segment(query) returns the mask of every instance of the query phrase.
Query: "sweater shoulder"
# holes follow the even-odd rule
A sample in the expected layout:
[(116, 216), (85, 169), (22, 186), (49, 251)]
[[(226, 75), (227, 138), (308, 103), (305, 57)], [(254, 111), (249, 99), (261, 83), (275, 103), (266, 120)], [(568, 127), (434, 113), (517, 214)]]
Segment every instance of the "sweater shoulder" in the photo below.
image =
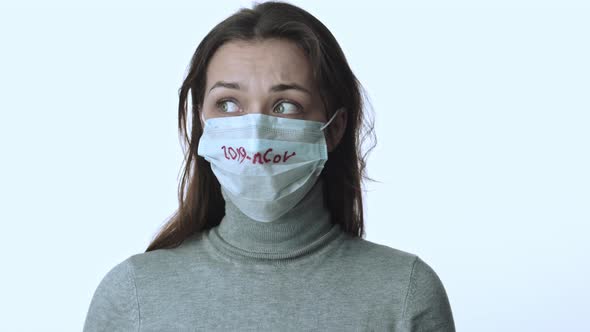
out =
[(390, 294), (396, 301), (396, 317), (399, 313), (399, 329), (411, 331), (419, 330), (455, 332), (453, 316), (448, 296), (442, 281), (439, 276), (431, 266), (416, 254), (359, 238), (353, 239), (351, 238), (344, 247), (343, 257), (348, 256), (354, 259), (347, 264), (356, 264), (356, 271), (371, 271), (364, 275), (365, 280), (369, 280), (378, 285), (382, 292)]
[(395, 314), (401, 316), (401, 301), (407, 292), (414, 263), (418, 257), (416, 254), (360, 238), (348, 236), (336, 251), (330, 262), (335, 266), (333, 272), (334, 273), (345, 276), (350, 279), (346, 282), (353, 282), (356, 280), (363, 280), (363, 284), (368, 287), (367, 292), (372, 293), (390, 294), (391, 299), (395, 299), (396, 303), (392, 306), (400, 310)]
[(439, 276), (432, 267), (419, 257), (416, 257), (411, 273), (402, 316), (404, 322), (412, 330), (419, 328), (423, 329), (450, 332), (455, 332), (455, 327), (453, 315), (447, 292)]
[(202, 241), (203, 233), (197, 233), (188, 237), (178, 246), (173, 248), (159, 249), (135, 254), (126, 259), (134, 271), (135, 275), (140, 278), (144, 276), (151, 276), (156, 277), (161, 273), (165, 273), (168, 271), (175, 271), (184, 266), (197, 264), (206, 258), (203, 252)]
[(93, 294), (87, 313), (84, 324), (83, 331), (116, 331), (125, 330), (130, 331), (139, 329), (139, 306), (136, 293), (134, 275), (132, 267), (128, 258), (112, 267), (103, 277)]
[(361, 265), (366, 264), (378, 266), (389, 271), (394, 270), (408, 277), (418, 256), (413, 253), (357, 237), (349, 237), (344, 243), (342, 247), (342, 255), (353, 259), (356, 263)]

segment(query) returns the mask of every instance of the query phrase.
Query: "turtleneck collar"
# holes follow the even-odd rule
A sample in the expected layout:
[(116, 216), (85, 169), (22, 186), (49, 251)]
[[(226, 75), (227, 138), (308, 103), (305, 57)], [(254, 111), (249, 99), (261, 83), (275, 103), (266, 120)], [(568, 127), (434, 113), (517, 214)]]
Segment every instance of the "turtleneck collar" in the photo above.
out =
[(331, 224), (331, 215), (324, 201), (324, 180), (320, 177), (309, 192), (298, 204), (278, 219), (271, 222), (261, 222), (250, 218), (243, 213), (224, 195), (225, 201), (225, 215), (219, 224), (210, 230), (209, 237), (215, 247), (232, 256), (244, 258), (251, 260), (289, 260), (300, 256), (309, 254), (319, 249), (342, 233), (339, 224)]

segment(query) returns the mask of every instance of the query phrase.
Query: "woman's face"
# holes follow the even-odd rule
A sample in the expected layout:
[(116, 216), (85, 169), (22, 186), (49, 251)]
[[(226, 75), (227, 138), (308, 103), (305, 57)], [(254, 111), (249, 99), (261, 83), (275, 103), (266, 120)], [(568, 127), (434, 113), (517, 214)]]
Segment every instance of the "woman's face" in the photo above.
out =
[[(326, 122), (327, 116), (319, 95), (317, 83), (313, 79), (311, 66), (304, 52), (295, 43), (282, 39), (265, 39), (261, 41), (231, 41), (224, 44), (214, 53), (208, 65), (206, 75), (207, 79), (202, 109), (204, 119), (219, 117), (236, 116), (253, 113), (260, 113), (273, 116), (315, 121)], [(340, 112), (330, 124), (326, 132), (328, 151), (332, 151), (342, 137), (346, 126), (347, 112)]]
[(223, 44), (214, 54), (208, 66), (206, 75), (207, 79), (203, 109), (203, 115), (205, 119), (217, 117), (236, 116), (252, 113), (260, 113), (274, 116), (326, 122), (326, 114), (319, 96), (317, 87), (312, 77), (311, 67), (308, 60), (303, 51), (290, 41), (275, 39), (266, 39), (262, 41), (233, 41)]

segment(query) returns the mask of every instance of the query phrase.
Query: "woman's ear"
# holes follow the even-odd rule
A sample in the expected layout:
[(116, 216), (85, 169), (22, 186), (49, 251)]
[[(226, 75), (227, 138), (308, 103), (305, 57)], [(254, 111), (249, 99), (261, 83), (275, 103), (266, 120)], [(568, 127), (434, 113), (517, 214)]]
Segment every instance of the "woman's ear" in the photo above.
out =
[(343, 109), (343, 111), (339, 112), (333, 120), (328, 127), (328, 135), (327, 144), (328, 152), (332, 152), (336, 148), (340, 142), (344, 134), (347, 124), (347, 115), (348, 113), (346, 109)]

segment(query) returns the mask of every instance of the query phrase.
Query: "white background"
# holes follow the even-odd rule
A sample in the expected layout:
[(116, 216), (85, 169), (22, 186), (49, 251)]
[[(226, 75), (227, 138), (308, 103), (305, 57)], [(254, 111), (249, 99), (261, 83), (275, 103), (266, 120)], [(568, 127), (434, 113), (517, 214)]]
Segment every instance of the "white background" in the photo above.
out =
[[(425, 1), (365, 2), (293, 1), (321, 20), (339, 40), (355, 73), (366, 88), (375, 113), (378, 144), (369, 159), (369, 175), (382, 182), (367, 185), (367, 240), (417, 254), (435, 269), (447, 289), (458, 331), (588, 331), (590, 285), (589, 246), (590, 198), (590, 5), (583, 1)], [(182, 153), (177, 132), (178, 91), (195, 48), (213, 26), (251, 1), (168, 2), (142, 1), (95, 1), (4, 2), (0, 8), (0, 209), (1, 230), (0, 331), (80, 331), (93, 293), (106, 271), (125, 258), (144, 251), (155, 232), (176, 208)]]

